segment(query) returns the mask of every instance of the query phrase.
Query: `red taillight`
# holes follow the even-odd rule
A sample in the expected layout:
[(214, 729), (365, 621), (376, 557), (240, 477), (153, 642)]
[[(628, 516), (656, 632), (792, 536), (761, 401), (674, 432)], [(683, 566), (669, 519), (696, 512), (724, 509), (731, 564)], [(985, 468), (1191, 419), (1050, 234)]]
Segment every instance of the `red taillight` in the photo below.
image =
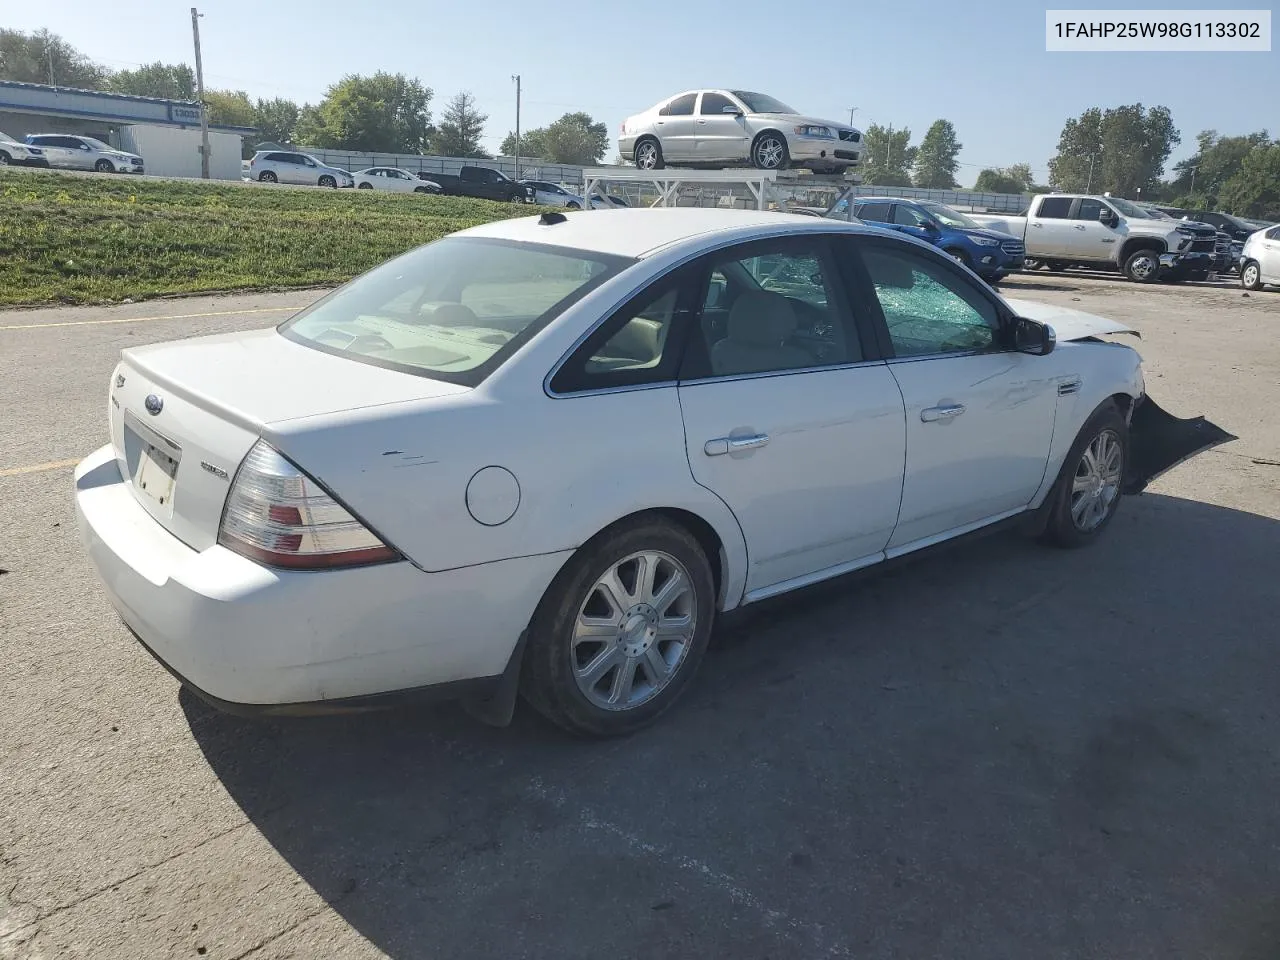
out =
[(218, 543), (234, 552), (269, 565), (298, 569), (319, 569), (387, 562), (401, 559), (399, 554), (376, 536), (317, 483), (262, 440), (257, 441), (236, 473), (223, 514)]

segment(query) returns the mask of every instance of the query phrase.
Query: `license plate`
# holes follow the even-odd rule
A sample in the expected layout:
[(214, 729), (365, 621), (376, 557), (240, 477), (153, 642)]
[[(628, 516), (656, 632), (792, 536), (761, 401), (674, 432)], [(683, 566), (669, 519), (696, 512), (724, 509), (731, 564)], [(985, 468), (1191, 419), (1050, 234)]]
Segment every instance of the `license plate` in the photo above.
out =
[(166, 516), (172, 517), (175, 482), (179, 461), (148, 442), (142, 441), (141, 453), (133, 483), (140, 492), (155, 502)]

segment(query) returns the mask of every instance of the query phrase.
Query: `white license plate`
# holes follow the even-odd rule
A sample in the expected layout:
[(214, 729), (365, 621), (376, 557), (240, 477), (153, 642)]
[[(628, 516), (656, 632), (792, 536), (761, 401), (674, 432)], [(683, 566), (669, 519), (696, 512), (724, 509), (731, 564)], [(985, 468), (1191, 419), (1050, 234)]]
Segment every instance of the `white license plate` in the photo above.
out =
[(172, 516), (175, 482), (179, 461), (169, 456), (158, 448), (142, 440), (141, 453), (133, 484), (141, 493), (154, 501), (167, 516)]

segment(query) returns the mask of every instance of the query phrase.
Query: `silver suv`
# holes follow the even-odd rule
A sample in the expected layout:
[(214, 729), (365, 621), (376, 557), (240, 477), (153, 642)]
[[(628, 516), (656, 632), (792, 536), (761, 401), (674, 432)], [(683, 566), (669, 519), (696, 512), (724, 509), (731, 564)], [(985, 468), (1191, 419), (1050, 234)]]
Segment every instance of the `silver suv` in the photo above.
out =
[(25, 136), (25, 142), (29, 145), (41, 149), (50, 167), (77, 170), (92, 170), (105, 173), (125, 173), (144, 174), (144, 160), (139, 156), (119, 150), (104, 142), (88, 136), (52, 134), (34, 134)]
[(311, 185), (332, 188), (354, 188), (354, 177), (349, 171), (324, 164), (315, 158), (306, 154), (282, 151), (258, 151), (250, 161), (249, 178), (260, 182)]

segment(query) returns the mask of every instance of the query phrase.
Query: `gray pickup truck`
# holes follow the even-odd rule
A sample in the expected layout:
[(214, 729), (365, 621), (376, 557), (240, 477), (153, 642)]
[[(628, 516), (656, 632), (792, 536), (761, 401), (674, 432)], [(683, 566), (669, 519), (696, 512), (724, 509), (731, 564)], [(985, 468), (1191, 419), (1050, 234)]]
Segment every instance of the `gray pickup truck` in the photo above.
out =
[(1119, 270), (1136, 283), (1161, 280), (1203, 279), (1214, 267), (1216, 229), (1204, 224), (1164, 219), (1125, 199), (1107, 196), (1054, 193), (1034, 196), (1025, 216), (969, 215), (979, 224), (1024, 239), (1028, 267), (1040, 264), (1059, 270), (1071, 266)]

